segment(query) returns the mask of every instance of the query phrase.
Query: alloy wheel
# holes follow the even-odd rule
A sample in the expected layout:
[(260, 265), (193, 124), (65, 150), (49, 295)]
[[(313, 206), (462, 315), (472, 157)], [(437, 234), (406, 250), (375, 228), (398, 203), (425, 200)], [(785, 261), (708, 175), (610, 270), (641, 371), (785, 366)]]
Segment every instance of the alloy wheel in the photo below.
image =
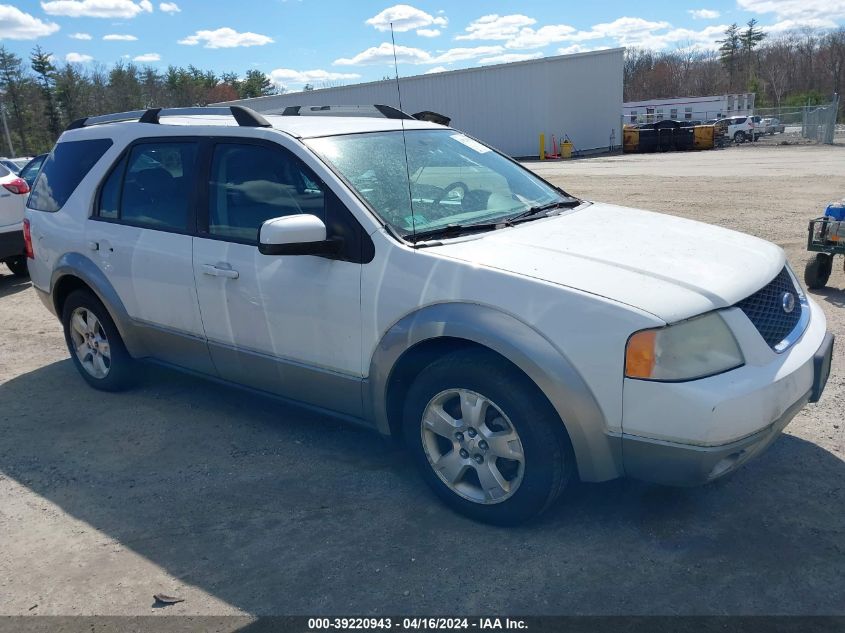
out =
[(101, 323), (93, 312), (83, 307), (78, 307), (73, 311), (70, 322), (70, 335), (75, 355), (86, 372), (95, 378), (102, 379), (107, 376), (111, 367), (111, 352), (107, 335)]
[(432, 468), (444, 484), (461, 497), (480, 504), (493, 504), (502, 502), (514, 494), (523, 480), (525, 461), (523, 445), (516, 429), (500, 407), (486, 397), (471, 390), (454, 388), (440, 392), (431, 399), (425, 409), (421, 421), (421, 438), (424, 451)]

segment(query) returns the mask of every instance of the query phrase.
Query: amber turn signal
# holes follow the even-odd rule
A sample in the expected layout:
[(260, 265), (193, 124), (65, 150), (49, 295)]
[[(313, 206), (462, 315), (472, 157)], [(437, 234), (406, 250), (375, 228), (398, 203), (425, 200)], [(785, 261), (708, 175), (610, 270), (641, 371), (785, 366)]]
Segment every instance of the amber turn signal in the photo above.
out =
[(655, 359), (656, 330), (643, 330), (632, 335), (628, 342), (626, 350), (625, 375), (631, 378), (650, 378), (654, 369)]

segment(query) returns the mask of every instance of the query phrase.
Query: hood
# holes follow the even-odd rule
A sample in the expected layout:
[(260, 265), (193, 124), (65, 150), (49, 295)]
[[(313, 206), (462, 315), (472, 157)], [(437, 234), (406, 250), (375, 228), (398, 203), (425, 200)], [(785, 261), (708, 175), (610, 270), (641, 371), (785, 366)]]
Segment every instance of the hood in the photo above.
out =
[(785, 264), (785, 256), (779, 246), (745, 234), (707, 224), (663, 214), (599, 203), (594, 203), (565, 214), (483, 234), (480, 238), (453, 242), (430, 249), (440, 255), (541, 280), (615, 300), (651, 313), (670, 323), (716, 309), (731, 306), (763, 287), (777, 275)]

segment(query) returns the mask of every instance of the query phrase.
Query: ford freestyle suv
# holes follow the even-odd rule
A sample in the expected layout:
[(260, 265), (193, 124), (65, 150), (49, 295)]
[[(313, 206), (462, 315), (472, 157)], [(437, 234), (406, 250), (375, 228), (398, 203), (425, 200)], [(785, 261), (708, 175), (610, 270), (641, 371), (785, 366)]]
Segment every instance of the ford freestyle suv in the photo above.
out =
[(829, 372), (833, 343), (822, 311), (802, 290), (779, 247), (754, 237), (676, 217), (576, 199), (479, 141), (448, 127), (414, 119), (391, 107), (294, 107), (275, 117), (237, 106), (126, 113), (76, 121), (60, 138), (36, 179), (26, 214), (28, 264), (34, 286), (47, 308), (60, 317), (73, 363), (90, 386), (112, 392), (131, 385), (136, 361), (145, 359), (303, 403), (370, 425), (382, 433), (403, 437), (424, 479), (448, 505), (476, 519), (505, 524), (526, 520), (549, 506), (574, 476), (593, 482), (628, 476), (669, 484), (700, 484), (722, 476), (763, 451), (806, 403), (818, 400)]

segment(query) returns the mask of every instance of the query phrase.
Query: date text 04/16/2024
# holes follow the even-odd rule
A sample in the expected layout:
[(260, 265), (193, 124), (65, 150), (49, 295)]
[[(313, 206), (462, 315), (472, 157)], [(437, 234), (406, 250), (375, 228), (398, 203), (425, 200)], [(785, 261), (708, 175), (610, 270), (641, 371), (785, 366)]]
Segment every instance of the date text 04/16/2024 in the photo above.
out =
[(351, 618), (309, 618), (308, 627), (309, 631), (330, 630), (390, 630), (407, 631), (430, 630), (522, 630), (527, 628), (526, 621), (519, 619), (494, 617), (464, 618), (422, 617), (389, 618), (368, 617), (353, 617)]

